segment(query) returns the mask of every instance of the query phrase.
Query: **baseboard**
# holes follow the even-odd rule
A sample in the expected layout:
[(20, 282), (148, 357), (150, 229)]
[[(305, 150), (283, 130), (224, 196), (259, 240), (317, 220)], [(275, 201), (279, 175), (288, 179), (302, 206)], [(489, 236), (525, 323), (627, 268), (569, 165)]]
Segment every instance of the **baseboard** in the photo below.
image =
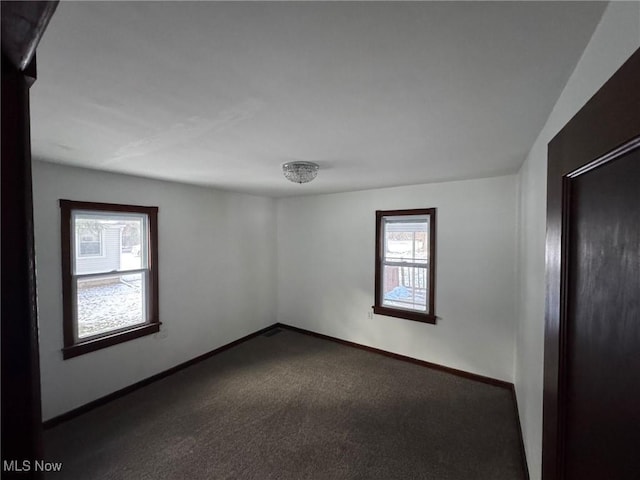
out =
[(507, 389), (511, 392), (513, 399), (522, 460), (526, 480), (530, 480), (527, 460), (519, 414), (517, 398), (514, 384), (509, 382), (456, 369), (398, 354), (334, 337), (293, 326), (277, 322), (276, 327), (293, 331), (335, 342), (344, 345), (360, 349), (392, 358), (426, 367), (483, 383)]
[(43, 428), (48, 429), (79, 416), (123, 396), (168, 376), (200, 362), (237, 345), (253, 338), (261, 335), (270, 330), (276, 328), (278, 324), (271, 325), (210, 351), (206, 353), (147, 378), (100, 398), (67, 412), (47, 420), (43, 422)]
[(514, 387), (512, 383), (501, 380), (472, 373), (456, 369), (398, 354), (330, 336), (285, 324), (277, 323), (276, 326), (280, 328), (287, 329), (331, 341), (388, 357), (441, 371), (476, 381), (512, 390)]
[(456, 369), (398, 354), (319, 333), (282, 323), (276, 323), (271, 325), (194, 358), (100, 398), (60, 415), (54, 417), (43, 422), (43, 428), (48, 429), (79, 416), (125, 395), (209, 358), (215, 355), (276, 328), (281, 328), (316, 337), (381, 355), (433, 369), (476, 381), (508, 389), (512, 392), (514, 402), (523, 463), (527, 480), (529, 476), (519, 415), (515, 388), (512, 383)]
[(526, 453), (523, 434), (520, 420), (518, 404), (516, 392), (514, 384), (511, 389), (512, 393), (518, 430), (519, 436), (520, 449), (525, 475), (525, 480), (530, 480), (530, 478)]

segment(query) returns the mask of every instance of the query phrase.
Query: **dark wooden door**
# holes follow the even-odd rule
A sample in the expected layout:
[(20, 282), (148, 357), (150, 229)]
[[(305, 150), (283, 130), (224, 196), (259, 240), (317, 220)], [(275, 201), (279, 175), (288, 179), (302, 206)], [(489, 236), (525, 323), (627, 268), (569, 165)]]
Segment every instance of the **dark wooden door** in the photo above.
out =
[(640, 51), (637, 51), (552, 141), (549, 146), (547, 253), (547, 310), (546, 314), (543, 473), (544, 480), (640, 480)]
[(636, 149), (576, 177), (570, 183), (570, 198), (567, 331), (566, 395), (567, 401), (565, 470), (567, 479), (640, 479), (640, 149)]

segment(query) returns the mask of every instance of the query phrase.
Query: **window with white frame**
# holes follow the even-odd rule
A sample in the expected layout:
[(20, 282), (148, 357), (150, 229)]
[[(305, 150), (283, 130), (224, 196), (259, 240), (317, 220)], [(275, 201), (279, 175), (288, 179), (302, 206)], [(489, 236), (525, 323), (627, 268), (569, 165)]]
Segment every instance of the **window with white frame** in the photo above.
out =
[(64, 343), (63, 356), (69, 358), (159, 331), (158, 298), (157, 207), (146, 207), (127, 205), (60, 200), (61, 214)]
[(376, 231), (375, 296), (374, 313), (429, 323), (436, 323), (436, 316), (434, 310), (435, 288), (435, 254), (436, 212), (434, 208), (424, 209), (376, 211)]

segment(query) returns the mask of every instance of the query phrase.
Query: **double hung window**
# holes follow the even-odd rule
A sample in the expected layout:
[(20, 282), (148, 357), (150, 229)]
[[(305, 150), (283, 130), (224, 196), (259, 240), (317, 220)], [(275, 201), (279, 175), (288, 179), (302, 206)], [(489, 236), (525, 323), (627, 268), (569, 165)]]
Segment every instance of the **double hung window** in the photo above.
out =
[(60, 200), (61, 218), (64, 343), (63, 355), (65, 359), (159, 331), (158, 296), (157, 208), (125, 205)]
[(429, 323), (436, 323), (436, 318), (434, 310), (435, 274), (435, 225), (436, 213), (434, 208), (428, 209), (376, 211), (376, 231), (375, 298), (374, 313)]

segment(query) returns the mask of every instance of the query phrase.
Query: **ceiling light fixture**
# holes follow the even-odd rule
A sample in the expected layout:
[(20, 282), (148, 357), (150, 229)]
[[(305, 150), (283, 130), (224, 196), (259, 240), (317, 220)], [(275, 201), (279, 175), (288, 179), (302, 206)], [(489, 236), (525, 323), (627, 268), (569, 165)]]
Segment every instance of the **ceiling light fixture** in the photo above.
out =
[(301, 184), (310, 182), (316, 177), (319, 169), (319, 165), (313, 162), (301, 161), (296, 161), (283, 164), (282, 169), (285, 177), (292, 182)]

